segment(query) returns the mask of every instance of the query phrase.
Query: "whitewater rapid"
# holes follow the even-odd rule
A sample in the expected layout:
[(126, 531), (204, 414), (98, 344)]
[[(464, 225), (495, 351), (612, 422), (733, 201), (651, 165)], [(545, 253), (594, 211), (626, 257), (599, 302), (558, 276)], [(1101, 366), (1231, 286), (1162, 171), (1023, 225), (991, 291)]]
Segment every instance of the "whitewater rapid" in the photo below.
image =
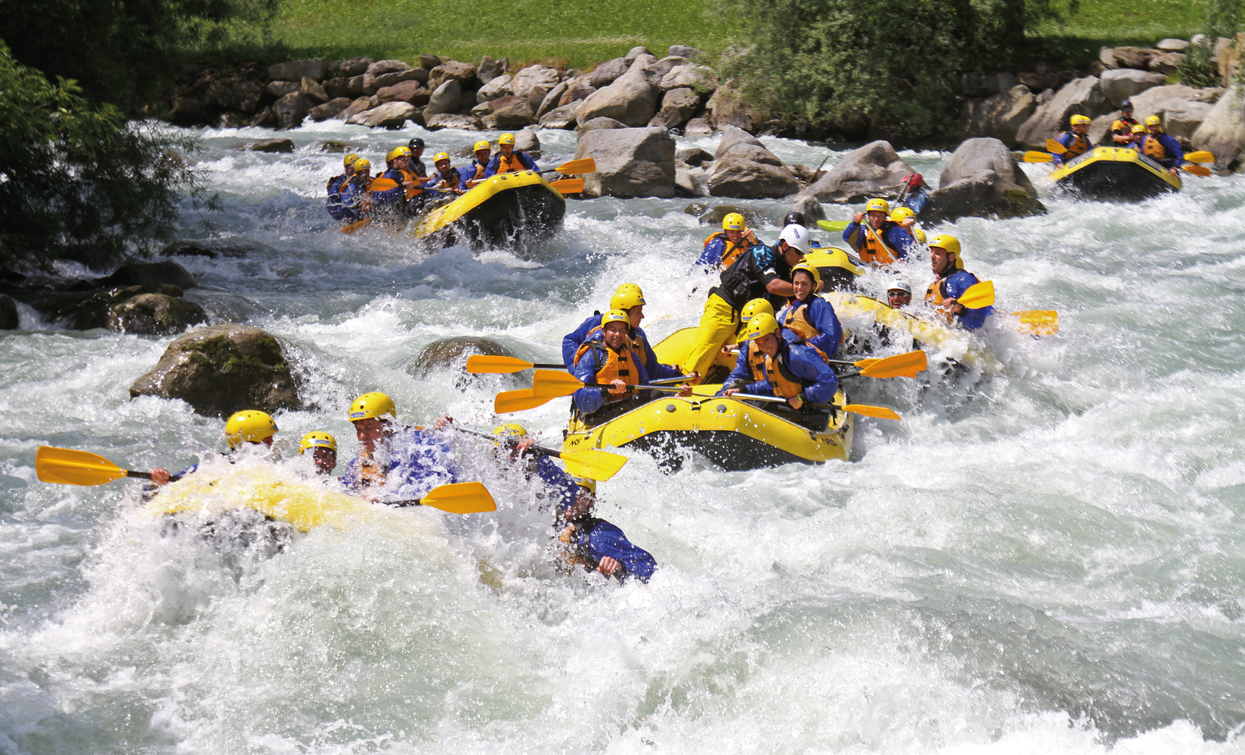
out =
[[(1012, 221), (965, 219), (942, 229), (961, 238), (968, 269), (994, 282), (1003, 310), (1058, 310), (1060, 335), (1036, 340), (1001, 331), (982, 337), (999, 368), (913, 380), (856, 382), (852, 400), (895, 407), (903, 422), (861, 419), (851, 461), (724, 474), (696, 462), (668, 477), (640, 454), (602, 488), (599, 511), (662, 564), (652, 583), (617, 586), (587, 575), (560, 576), (550, 565), (548, 513), (533, 507), (530, 486), (491, 469), (486, 449), (456, 438), (461, 463), (493, 489), (500, 511), (490, 517), (403, 510), (407, 524), (317, 529), (279, 554), (225, 550), (188, 534), (169, 535), (141, 513), (134, 481), (83, 489), (37, 482), (33, 455), (40, 444), (91, 450), (131, 469), (185, 466), (222, 444), (223, 422), (194, 415), (184, 403), (128, 395), (128, 386), (156, 363), (172, 338), (53, 330), (23, 309), (23, 330), (0, 334), (0, 753), (375, 753), (442, 752), (1229, 753), (1245, 751), (1245, 520), (1245, 345), (1245, 186), (1238, 177), (1185, 178), (1185, 192), (1129, 206), (1074, 202), (1042, 185), (1048, 166), (1028, 166), (1050, 214)], [(309, 410), (277, 415), (287, 456), (308, 430), (334, 432), (347, 458), (356, 448), (345, 410), (355, 394), (378, 389), (393, 395), (403, 422), (428, 423), (444, 411), (469, 428), (491, 429), (493, 393), (521, 385), (509, 377), (460, 382), (443, 370), (412, 376), (408, 361), (430, 342), (455, 335), (491, 336), (532, 361), (556, 361), (561, 339), (626, 281), (641, 284), (647, 300), (645, 328), (656, 340), (699, 319), (705, 286), (688, 270), (709, 230), (683, 209), (693, 200), (570, 200), (564, 231), (538, 255), (417, 249), (401, 236), (338, 233), (323, 210), (324, 182), (339, 171), (341, 154), (321, 151), (323, 141), (343, 141), (371, 159), (419, 134), (434, 152), (466, 149), (479, 134), (372, 131), (328, 122), (280, 134), (296, 141), (294, 155), (240, 150), (269, 131), (198, 131), (205, 150), (196, 158), (225, 209), (202, 217), (187, 204), (182, 236), (248, 247), (245, 257), (177, 257), (201, 282), (186, 293), (217, 321), (247, 322), (277, 335), (296, 362)], [(799, 141), (763, 140), (784, 161), (831, 167), (843, 154)], [(560, 444), (566, 400), (515, 417), (551, 446)], [(573, 132), (541, 132), (544, 167), (573, 156)], [(742, 204), (768, 218), (758, 235), (773, 241), (784, 202), (700, 202)], [(902, 153), (933, 183), (949, 153)], [(901, 268), (916, 291), (931, 281), (927, 258)], [(859, 208), (826, 206), (835, 220)], [(679, 140), (712, 151), (715, 139)]]

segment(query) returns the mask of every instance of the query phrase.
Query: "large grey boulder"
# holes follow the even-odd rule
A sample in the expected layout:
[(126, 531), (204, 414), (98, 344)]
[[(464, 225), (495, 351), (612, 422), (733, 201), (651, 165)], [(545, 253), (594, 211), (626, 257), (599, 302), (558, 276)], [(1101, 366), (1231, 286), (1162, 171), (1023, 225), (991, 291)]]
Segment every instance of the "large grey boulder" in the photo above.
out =
[(277, 339), (259, 328), (235, 324), (221, 324), (197, 329), (175, 340), (168, 348), (154, 369), (137, 380), (129, 389), (132, 398), (145, 395), (184, 400), (199, 414), (224, 418), (243, 409), (256, 409), (271, 413), (281, 409), (299, 409), (303, 406), (288, 362)]
[(556, 107), (562, 107), (566, 105), (579, 102), (585, 99), (597, 90), (596, 88), (589, 84), (587, 76), (580, 76), (570, 79), (566, 82), (567, 88), (558, 100)]
[(961, 119), (961, 133), (969, 137), (987, 136), (997, 138), (1010, 146), (1015, 146), (1017, 133), (1025, 121), (1033, 114), (1037, 106), (1037, 97), (1026, 87), (1017, 85), (1006, 91), (987, 98), (967, 101)]
[(630, 66), (641, 57), (646, 56), (654, 57), (647, 47), (643, 46), (635, 46), (623, 57), (626, 64)]
[(659, 85), (660, 89), (664, 91), (680, 88), (691, 88), (699, 94), (712, 92), (717, 89), (719, 81), (716, 72), (707, 66), (689, 63), (672, 67), (661, 79)]
[(487, 128), (501, 130), (519, 129), (536, 123), (535, 114), (527, 98), (519, 95), (512, 95), (490, 101), (482, 106), (488, 108), (490, 112), (481, 118)]
[(1166, 80), (1166, 75), (1133, 69), (1116, 69), (1104, 71), (1100, 77), (1100, 90), (1107, 99), (1111, 102), (1112, 106), (1118, 108), (1122, 102), (1148, 89), (1164, 84)]
[(811, 228), (818, 220), (823, 220), (827, 218), (824, 208), (818, 200), (812, 196), (803, 196), (794, 203), (791, 208), (791, 212), (797, 212), (803, 215), (807, 226)]
[(308, 115), (312, 104), (307, 97), (300, 93), (296, 92), (285, 95), (272, 105), (272, 111), (277, 119), (279, 129), (292, 129), (298, 127)]
[(1099, 61), (1108, 69), (1130, 68), (1141, 70), (1148, 69), (1150, 59), (1159, 54), (1157, 50), (1132, 46), (1124, 46), (1115, 48), (1105, 47), (1100, 49)]
[(1240, 83), (1234, 83), (1217, 102), (1205, 119), (1192, 136), (1191, 141), (1194, 148), (1198, 150), (1210, 150), (1215, 156), (1215, 167), (1221, 170), (1231, 169), (1238, 161), (1245, 149), (1245, 91)]
[(461, 85), (456, 79), (446, 79), (433, 92), (428, 103), (423, 112), (426, 120), (430, 116), (447, 113), (455, 113), (459, 111), (462, 100), (462, 90)]
[(1149, 69), (1153, 72), (1167, 76), (1177, 73), (1185, 58), (1185, 54), (1169, 52), (1170, 53), (1163, 53), (1152, 58), (1149, 63)]
[(1032, 116), (1021, 126), (1016, 136), (1017, 143), (1031, 149), (1044, 149), (1045, 141), (1067, 129), (1069, 117), (1073, 114), (1082, 114), (1092, 118), (1108, 113), (1114, 108), (1100, 90), (1099, 78), (1090, 76), (1073, 80), (1058, 91), (1050, 102), (1038, 106)]
[(704, 53), (698, 49), (690, 46), (676, 44), (668, 46), (668, 55), (683, 57), (689, 59), (695, 59), (704, 55)]
[(1173, 52), (1178, 53), (1185, 52), (1191, 44), (1187, 41), (1174, 38), (1166, 38), (1156, 43), (1155, 48), (1163, 52)]
[(265, 91), (274, 98), (278, 99), (292, 93), (296, 93), (300, 91), (300, 86), (298, 82), (282, 81), (272, 81), (265, 87)]
[(454, 80), (464, 89), (469, 88), (476, 77), (476, 69), (475, 65), (449, 60), (434, 68), (429, 72), (428, 87), (434, 91), (445, 81)]
[(593, 157), (596, 163), (596, 172), (584, 176), (586, 197), (612, 196), (625, 198), (638, 197), (672, 198), (675, 194), (675, 141), (666, 130), (656, 128), (624, 128), (620, 129), (596, 129), (580, 134), (574, 158)]
[(577, 113), (580, 106), (580, 102), (573, 102), (566, 105), (557, 107), (540, 117), (539, 124), (542, 128), (553, 129), (561, 129), (565, 130), (575, 128), (578, 123)]
[(568, 90), (568, 83), (564, 81), (559, 83), (551, 90), (547, 93), (536, 110), (536, 116), (538, 120), (556, 108), (561, 97)]
[(1184, 102), (1164, 110), (1162, 124), (1165, 132), (1183, 142), (1187, 143), (1191, 142), (1192, 136), (1200, 126), (1209, 116), (1214, 106), (1208, 103), (1200, 102)]
[(349, 106), (335, 117), (349, 123), (351, 118), (364, 112), (372, 108), (371, 98), (365, 96), (358, 98), (351, 102)]
[(942, 171), (939, 188), (931, 194), (929, 205), (923, 215), (926, 222), (948, 222), (964, 216), (1008, 218), (1044, 214), (1046, 210), (1039, 200), (1033, 186), (1006, 145), (997, 139), (987, 138), (975, 138), (964, 141), (956, 150)]
[(172, 261), (148, 263), (128, 263), (121, 266), (111, 274), (92, 283), (93, 287), (110, 288), (120, 286), (172, 286), (182, 289), (192, 288), (198, 286), (195, 278), (184, 266)]
[(310, 60), (290, 61), (270, 66), (268, 70), (268, 76), (270, 80), (292, 81), (298, 81), (305, 77), (310, 78), (318, 82), (326, 79), (327, 69), (327, 62), (323, 59), (312, 59)]
[(408, 80), (394, 85), (383, 87), (377, 91), (375, 97), (378, 105), (390, 102), (407, 102), (417, 108), (422, 108), (430, 101), (431, 93), (418, 80)]
[(557, 70), (551, 67), (542, 65), (532, 65), (522, 69), (515, 74), (511, 83), (511, 88), (514, 94), (535, 101), (531, 106), (533, 110), (539, 108), (545, 96), (561, 81)]
[(380, 87), (388, 84), (397, 83), (396, 81), (378, 82), (378, 78), (392, 74), (407, 72), (413, 70), (411, 66), (403, 61), (391, 59), (375, 61), (368, 65), (362, 79), (364, 94), (373, 95)]
[(477, 80), (484, 84), (488, 84), (494, 79), (503, 74), (508, 66), (508, 58), (504, 62), (496, 60), (490, 56), (484, 55), (477, 67)]
[(357, 57), (350, 59), (341, 61), (338, 66), (338, 76), (346, 78), (361, 76), (366, 73), (369, 66), (376, 61), (367, 57)]
[(218, 107), (227, 110), (235, 110), (247, 114), (251, 114), (257, 111), (266, 89), (253, 82), (245, 79), (233, 77), (213, 81), (207, 88), (202, 98), (202, 102), (206, 105)]
[(690, 88), (671, 89), (663, 95), (661, 109), (647, 125), (669, 129), (674, 129), (684, 124), (694, 115), (700, 104), (700, 97)]
[(688, 62), (685, 58), (674, 56), (668, 56), (658, 60), (653, 67), (656, 80), (659, 84), (666, 75), (675, 67), (687, 64)]
[(728, 126), (723, 129), (723, 136), (715, 157), (708, 179), (708, 188), (712, 196), (741, 198), (782, 197), (794, 194), (799, 188), (799, 183), (793, 173), (757, 139), (738, 128)]
[(347, 119), (348, 123), (367, 126), (375, 128), (385, 128), (396, 129), (400, 128), (408, 121), (416, 117), (417, 111), (413, 105), (405, 102), (390, 102), (359, 113)]
[(625, 59), (620, 57), (605, 62), (599, 65), (591, 72), (586, 75), (586, 84), (594, 89), (598, 89), (610, 85), (628, 70), (629, 64)]
[(299, 90), (313, 105), (322, 104), (329, 101), (331, 98), (322, 86), (314, 80), (305, 76), (299, 83)]
[(347, 78), (343, 77), (330, 79), (324, 83), (325, 90), (332, 98), (346, 97), (352, 100), (364, 95), (363, 74)]
[(651, 55), (639, 57), (625, 74), (609, 85), (594, 92), (583, 101), (578, 112), (578, 119), (581, 124), (596, 117), (610, 117), (632, 127), (646, 126), (656, 113), (659, 93), (652, 66), (656, 61)]
[(477, 91), (477, 101), (480, 103), (488, 102), (503, 97), (509, 96), (515, 94), (510, 84), (513, 77), (507, 74), (504, 74), (493, 78), (486, 84)]
[(480, 119), (472, 115), (463, 115), (452, 113), (443, 113), (426, 117), (425, 128), (430, 131), (445, 129), (454, 129), (470, 131), (479, 131), (485, 127)]
[(168, 335), (181, 332), (192, 326), (208, 322), (207, 314), (200, 305), (182, 298), (156, 293), (144, 293), (132, 297), (112, 307), (109, 313), (107, 328), (111, 331), (143, 335)]
[(810, 186), (800, 193), (800, 197), (812, 196), (821, 202), (842, 204), (859, 202), (868, 197), (877, 197), (896, 193), (905, 175), (918, 172), (901, 159), (889, 142), (880, 139), (847, 154), (836, 166)]
[(716, 90), (706, 105), (706, 118), (716, 129), (720, 130), (727, 126), (733, 126), (752, 133), (758, 132), (769, 118), (770, 113), (749, 104), (739, 90), (737, 82), (730, 80)]

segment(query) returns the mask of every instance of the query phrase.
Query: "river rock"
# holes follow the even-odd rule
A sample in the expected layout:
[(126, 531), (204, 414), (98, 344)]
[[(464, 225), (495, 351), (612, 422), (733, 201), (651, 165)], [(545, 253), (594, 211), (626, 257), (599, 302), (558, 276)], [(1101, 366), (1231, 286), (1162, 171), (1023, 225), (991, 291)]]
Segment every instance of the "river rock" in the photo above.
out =
[(1017, 131), (1037, 108), (1037, 99), (1027, 87), (1016, 85), (1007, 91), (987, 98), (967, 101), (961, 119), (961, 131), (966, 137), (988, 136), (997, 138), (1010, 146), (1015, 146)]
[(1190, 139), (1195, 150), (1210, 150), (1215, 156), (1215, 167), (1220, 170), (1228, 170), (1234, 166), (1245, 151), (1245, 96), (1243, 96), (1242, 86), (1239, 82), (1233, 84), (1217, 102)]
[(390, 102), (359, 113), (348, 118), (348, 123), (376, 128), (383, 128), (396, 129), (401, 128), (408, 120), (412, 120), (417, 114), (416, 108), (407, 102)]
[(111, 274), (90, 283), (93, 288), (111, 288), (121, 286), (153, 286), (166, 285), (184, 289), (197, 287), (197, 280), (187, 269), (174, 261), (163, 261), (148, 263), (128, 263), (121, 266)]
[(694, 64), (682, 64), (674, 67), (660, 79), (659, 88), (663, 91), (680, 88), (691, 88), (699, 94), (707, 94), (717, 89), (718, 85), (718, 78), (714, 70), (707, 66)]
[(168, 348), (154, 369), (137, 380), (130, 388), (131, 399), (144, 395), (185, 400), (198, 414), (223, 418), (243, 409), (255, 409), (271, 413), (284, 409), (302, 409), (290, 367), (276, 338), (258, 328), (235, 324), (223, 324), (199, 328), (175, 340)]
[(538, 120), (557, 107), (559, 101), (568, 88), (568, 83), (564, 81), (558, 83), (555, 87), (546, 94), (536, 111), (536, 116)]
[(690, 138), (708, 136), (715, 132), (708, 119), (698, 117), (690, 120), (684, 127), (684, 136)]
[(622, 198), (641, 197), (672, 198), (674, 194), (676, 173), (674, 163), (675, 141), (666, 130), (656, 128), (623, 128), (619, 129), (594, 129), (580, 134), (574, 158), (593, 157), (596, 163), (596, 172), (584, 176), (586, 197), (614, 196)]
[(361, 75), (345, 78), (340, 77), (331, 79), (325, 82), (324, 87), (326, 92), (333, 98), (344, 97), (355, 99), (365, 94), (363, 81), (364, 77)]
[(594, 92), (582, 102), (578, 114), (580, 125), (596, 117), (610, 117), (632, 127), (646, 126), (656, 113), (659, 91), (653, 76), (652, 64), (656, 62), (652, 55), (641, 57), (620, 77), (609, 85)]
[(426, 85), (428, 78), (428, 72), (421, 68), (413, 68), (403, 71), (378, 75), (365, 85), (365, 94), (375, 94), (384, 88), (411, 81), (418, 82)]
[(796, 201), (791, 207), (790, 212), (796, 212), (801, 214), (805, 220), (805, 225), (811, 229), (814, 228), (816, 221), (827, 219), (827, 216), (821, 203), (813, 196), (803, 196)]
[[(178, 286), (159, 284), (121, 286), (101, 289), (90, 289), (85, 292), (58, 292), (35, 296), (29, 300), (30, 305), (46, 320), (56, 327), (71, 330), (107, 329), (111, 308), (141, 294), (161, 294), (172, 297), (180, 297), (184, 291)], [(92, 285), (84, 281), (82, 285)]]
[(598, 129), (623, 129), (628, 128), (624, 123), (611, 118), (599, 117), (590, 120), (577, 128), (577, 136), (582, 136), (585, 132)]
[(304, 77), (299, 84), (299, 90), (312, 104), (322, 104), (329, 101), (330, 97), (323, 87), (316, 81), (308, 77)]
[(1163, 53), (1152, 58), (1149, 65), (1149, 69), (1156, 73), (1164, 75), (1164, 77), (1177, 73), (1185, 57), (1183, 53)]
[(738, 89), (737, 82), (731, 80), (716, 90), (706, 105), (706, 118), (718, 131), (727, 126), (733, 126), (752, 133), (758, 132), (770, 116), (769, 112), (757, 108), (747, 103)]
[(344, 97), (333, 99), (326, 103), (314, 107), (309, 110), (309, 116), (313, 122), (321, 122), (334, 118), (350, 106), (351, 100)]
[(677, 66), (687, 65), (688, 61), (685, 58), (672, 56), (659, 59), (654, 65), (654, 74), (659, 85), (662, 80), (671, 70)]
[(1099, 88), (1115, 108), (1119, 107), (1123, 100), (1128, 99), (1146, 90), (1165, 83), (1166, 77), (1162, 74), (1130, 69), (1117, 69), (1106, 71), (1101, 75)]
[(1105, 67), (1113, 69), (1128, 68), (1143, 70), (1148, 69), (1149, 62), (1152, 57), (1160, 53), (1156, 50), (1131, 46), (1108, 48), (1104, 47), (1100, 51), (1099, 59)]
[(761, 214), (751, 209), (730, 205), (719, 205), (710, 207), (704, 204), (693, 203), (683, 209), (684, 214), (697, 215), (699, 224), (713, 226), (720, 230), (725, 216), (729, 214), (736, 213), (743, 215), (747, 227), (754, 228), (767, 220)]
[(508, 66), (501, 61), (496, 60), (490, 56), (484, 55), (477, 67), (476, 78), (482, 84), (486, 85), (496, 78), (504, 74), (507, 67)]
[(311, 104), (307, 97), (299, 93), (291, 93), (280, 98), (271, 108), (278, 121), (278, 129), (292, 129), (300, 126), (309, 113)]
[(605, 62), (599, 65), (591, 72), (586, 75), (586, 83), (593, 89), (599, 89), (610, 85), (628, 70), (629, 64), (625, 59), (620, 57)]
[(485, 129), (482, 121), (477, 117), (470, 115), (447, 113), (441, 113), (426, 118), (425, 128), (430, 131), (445, 129), (455, 129), (469, 131), (479, 131)]
[(199, 304), (184, 299), (161, 294), (150, 293), (134, 296), (112, 307), (109, 313), (107, 326), (110, 331), (143, 335), (169, 335), (181, 332), (192, 326), (208, 322), (207, 314)]
[(262, 108), (249, 119), (247, 125), (251, 127), (270, 128), (277, 128), (277, 119), (270, 107)]
[(421, 54), (419, 57), (421, 67), (430, 71), (434, 68), (440, 65), (447, 60), (435, 55), (429, 54)]
[(340, 62), (338, 66), (338, 73), (340, 77), (349, 78), (360, 76), (366, 73), (368, 68), (375, 60), (367, 57), (356, 57), (351, 59)]
[(1166, 38), (1156, 43), (1155, 48), (1163, 52), (1170, 52), (1181, 53), (1186, 51), (1190, 44), (1188, 41), (1174, 38)]
[(293, 81), (298, 82), (304, 77), (313, 79), (318, 82), (326, 79), (327, 65), (325, 59), (312, 59), (308, 60), (291, 61), (274, 65), (268, 68), (268, 76), (270, 80)]
[(201, 99), (190, 96), (175, 96), (171, 102), (170, 117), (176, 123), (180, 124), (197, 123), (202, 121), (206, 114), (205, 106)]
[(286, 81), (272, 81), (266, 86), (265, 91), (271, 96), (278, 99), (292, 93), (296, 93), (300, 91), (300, 86), (298, 82)]
[(425, 118), (435, 115), (446, 113), (458, 113), (462, 99), (461, 83), (454, 79), (447, 79), (434, 90), (424, 111)]
[(708, 196), (708, 192), (701, 182), (693, 172), (704, 173), (698, 169), (691, 169), (685, 164), (676, 160), (675, 167), (675, 197), (690, 198), (704, 196)]
[(273, 139), (250, 143), (247, 149), (251, 151), (270, 153), (293, 153), (295, 150), (295, 145), (293, 141), (289, 139)]
[(553, 129), (574, 129), (578, 122), (577, 114), (580, 106), (580, 102), (573, 102), (566, 105), (555, 108), (539, 119), (539, 124), (542, 128)]
[(527, 153), (535, 159), (539, 159), (541, 152), (541, 145), (537, 134), (528, 128), (515, 132), (515, 149)]
[(654, 127), (673, 129), (677, 128), (686, 122), (694, 115), (700, 104), (700, 98), (691, 88), (680, 88), (667, 91), (662, 98), (661, 110), (655, 115), (648, 125)]
[(1100, 90), (1097, 77), (1084, 77), (1072, 81), (1059, 90), (1047, 104), (1039, 103), (1032, 116), (1021, 126), (1016, 137), (1017, 143), (1030, 149), (1044, 149), (1046, 139), (1054, 137), (1067, 128), (1069, 117), (1073, 114), (1083, 114), (1091, 118), (1110, 112), (1114, 108)]
[(705, 54), (698, 49), (690, 46), (676, 44), (668, 46), (668, 55), (683, 57), (689, 59), (695, 59), (703, 56)]
[(434, 68), (429, 72), (428, 87), (434, 91), (444, 82), (452, 80), (457, 82), (462, 89), (469, 88), (475, 79), (476, 75), (476, 69), (474, 65), (453, 60), (449, 60)]
[(499, 98), (513, 95), (515, 91), (510, 87), (510, 83), (513, 77), (508, 74), (504, 74), (493, 78), (486, 84), (479, 89), (477, 93), (477, 99), (479, 103), (485, 103)]
[(536, 102), (532, 105), (533, 110), (539, 107), (546, 94), (559, 84), (560, 78), (556, 69), (543, 65), (531, 65), (522, 69), (515, 74), (511, 83), (511, 89), (515, 95), (528, 98), (530, 101), (536, 98)]
[[(190, 257), (199, 256), (210, 258), (224, 257), (229, 258), (243, 258), (256, 249), (246, 244), (227, 241), (176, 241), (168, 244), (159, 251), (157, 255), (162, 257), (185, 256)], [(191, 275), (186, 271), (187, 276)]]
[(212, 128), (223, 129), (236, 129), (244, 126), (247, 120), (244, 114), (234, 111), (228, 111), (218, 114), (215, 119), (211, 122)]
[(447, 338), (434, 341), (408, 360), (404, 366), (406, 372), (416, 378), (423, 379), (433, 372), (444, 371), (455, 371), (467, 375), (465, 368), (467, 359), (471, 356), (478, 355), (514, 357), (513, 353), (496, 340), (483, 337), (461, 336)]
[(1210, 104), (1201, 102), (1184, 102), (1165, 110), (1163, 114), (1163, 128), (1165, 132), (1184, 143), (1190, 143), (1193, 135), (1210, 114), (1214, 106)]
[(378, 105), (390, 102), (407, 102), (418, 109), (428, 105), (431, 96), (429, 91), (418, 80), (409, 80), (390, 86), (382, 87), (375, 95)]
[(14, 330), (19, 327), (20, 321), (17, 305), (14, 299), (6, 295), (0, 294), (0, 330)]
[(625, 63), (629, 66), (642, 56), (652, 56), (652, 54), (645, 46), (634, 46), (627, 54), (624, 58)]
[(227, 110), (234, 110), (247, 114), (252, 114), (257, 111), (264, 94), (264, 88), (253, 82), (242, 78), (233, 77), (215, 80), (207, 87), (202, 100), (205, 105), (215, 106)]
[(370, 109), (371, 107), (371, 98), (365, 96), (356, 99), (344, 110), (339, 113), (336, 118), (350, 122), (351, 118)]
[(528, 99), (519, 95), (512, 95), (494, 100), (483, 105), (490, 110), (489, 114), (482, 117), (485, 127), (492, 130), (509, 130), (522, 128), (536, 123), (535, 114)]
[(793, 173), (757, 139), (740, 129), (730, 126), (723, 128), (723, 134), (708, 180), (709, 193), (713, 196), (742, 198), (781, 197), (793, 194), (799, 189), (799, 184)]
[(686, 147), (676, 152), (676, 160), (683, 162), (692, 167), (699, 167), (714, 159), (713, 154), (697, 147)]
[(586, 75), (570, 79), (566, 82), (567, 88), (558, 101), (557, 107), (562, 107), (569, 104), (576, 103), (585, 99), (593, 93), (597, 89), (588, 83)]
[(965, 141), (955, 151), (942, 171), (938, 189), (931, 194), (929, 205), (923, 216), (927, 222), (948, 222), (964, 216), (1008, 218), (1044, 214), (1045, 209), (1038, 199), (1033, 186), (1006, 145), (997, 139), (987, 138), (973, 138)]
[(824, 203), (829, 202), (841, 204), (860, 202), (866, 198), (893, 195), (906, 175), (918, 172), (901, 159), (889, 142), (878, 140), (850, 152), (832, 169), (810, 186), (800, 193), (800, 198), (811, 196)]

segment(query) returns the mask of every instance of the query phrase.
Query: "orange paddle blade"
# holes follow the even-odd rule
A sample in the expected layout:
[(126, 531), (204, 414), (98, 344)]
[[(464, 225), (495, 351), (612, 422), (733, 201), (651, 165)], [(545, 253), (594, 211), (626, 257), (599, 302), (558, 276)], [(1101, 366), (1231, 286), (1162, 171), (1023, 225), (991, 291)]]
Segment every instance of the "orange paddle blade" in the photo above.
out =
[(566, 175), (580, 175), (595, 172), (596, 170), (595, 160), (590, 157), (571, 160), (556, 167), (554, 170), (559, 173)]
[(879, 378), (902, 377), (914, 377), (920, 372), (926, 369), (928, 363), (927, 356), (923, 350), (915, 350), (915, 351), (878, 360), (862, 369), (861, 374), (866, 377)]
[(979, 309), (994, 305), (995, 295), (993, 281), (983, 281), (969, 287), (956, 301), (968, 309)]
[(499, 393), (495, 398), (495, 413), (502, 414), (526, 410), (541, 406), (548, 402), (550, 398), (536, 396), (531, 389), (524, 389)]
[(36, 451), (36, 471), (38, 479), (44, 482), (85, 486), (94, 486), (104, 484), (127, 476), (127, 472), (103, 457), (84, 451), (41, 446)]
[(568, 373), (549, 370), (535, 370), (532, 390), (534, 395), (548, 399), (556, 398), (569, 395), (584, 386), (583, 382)]
[(562, 194), (575, 194), (584, 192), (584, 180), (580, 178), (563, 179), (552, 182), (550, 185)]
[(855, 404), (850, 404), (840, 407), (847, 412), (875, 418), (881, 418), (895, 420), (901, 420), (900, 415), (888, 408), (875, 406)]
[(534, 364), (518, 358), (504, 356), (472, 355), (467, 359), (466, 372), (473, 374), (509, 374), (532, 368)]

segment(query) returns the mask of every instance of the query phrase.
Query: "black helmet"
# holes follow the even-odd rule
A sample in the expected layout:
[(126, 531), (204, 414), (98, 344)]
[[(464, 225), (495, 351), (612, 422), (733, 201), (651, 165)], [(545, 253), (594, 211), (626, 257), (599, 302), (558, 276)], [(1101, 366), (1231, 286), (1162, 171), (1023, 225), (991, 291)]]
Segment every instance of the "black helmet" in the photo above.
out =
[(802, 226), (806, 226), (805, 218), (802, 212), (796, 211), (791, 211), (784, 217), (782, 225), (785, 227), (793, 224)]
[(1133, 109), (1133, 105), (1129, 99), (1126, 99), (1122, 101), (1120, 106), (1121, 110), (1129, 110)]
[(409, 142), (408, 147), (413, 151), (424, 148), (425, 144), (424, 140), (420, 138), (412, 138)]

